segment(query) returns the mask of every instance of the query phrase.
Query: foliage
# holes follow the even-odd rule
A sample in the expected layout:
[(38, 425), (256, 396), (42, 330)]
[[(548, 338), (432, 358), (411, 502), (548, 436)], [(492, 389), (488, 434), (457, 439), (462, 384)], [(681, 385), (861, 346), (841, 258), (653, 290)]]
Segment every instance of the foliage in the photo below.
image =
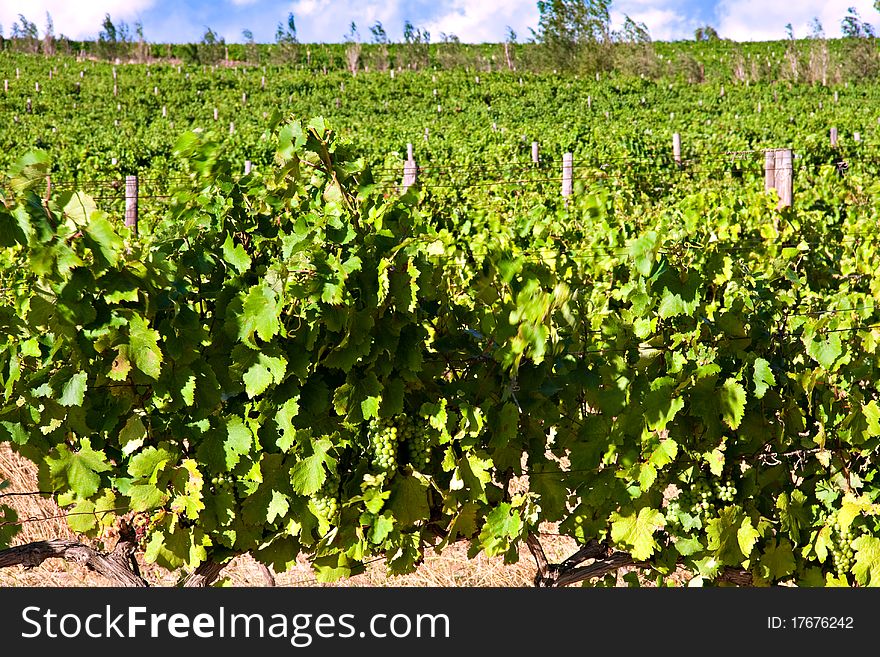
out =
[[(391, 572), (407, 572), (429, 551), (466, 538), (477, 551), (516, 560), (523, 538), (549, 521), (580, 542), (603, 540), (664, 575), (679, 567), (711, 584), (727, 567), (748, 570), (757, 584), (870, 585), (878, 581), (877, 450), (880, 443), (876, 175), (863, 107), (878, 94), (873, 84), (839, 88), (730, 84), (722, 97), (716, 77), (704, 85), (613, 76), (597, 81), (547, 75), (451, 72), (323, 75), (267, 67), (264, 91), (260, 72), (171, 66), (120, 66), (116, 99), (109, 65), (2, 55), (0, 65), (12, 84), (4, 105), (17, 120), (0, 132), (5, 159), (25, 141), (48, 149), (4, 164), (9, 171), (0, 195), (0, 437), (40, 465), (41, 486), (53, 491), (77, 530), (100, 539), (118, 513), (136, 513), (147, 558), (172, 569), (246, 552), (282, 571), (302, 552), (324, 580), (348, 575), (381, 556)], [(131, 170), (143, 173), (145, 195), (171, 198), (144, 203), (137, 236), (122, 226), (122, 203), (58, 184), (46, 200), (45, 176), (112, 180)], [(790, 143), (798, 154), (794, 208), (778, 211), (774, 194), (763, 193), (763, 147)], [(297, 116), (329, 107), (351, 138), (341, 139), (326, 120), (262, 118), (280, 103)], [(559, 197), (557, 161), (571, 151), (577, 163), (576, 193), (566, 205)], [(401, 150), (415, 142), (421, 182), (400, 194)], [(723, 75), (727, 44), (690, 44), (714, 77)], [(214, 105), (236, 122), (234, 135), (208, 135)], [(685, 153), (702, 159), (678, 167), (668, 151), (671, 131), (683, 134)], [(30, 116), (20, 112), (36, 80), (43, 85)], [(758, 44), (740, 52), (764, 57), (785, 44)], [(831, 150), (826, 131), (833, 117), (842, 142)], [(542, 164), (530, 164), (531, 139), (540, 140)], [(251, 175), (239, 175), (244, 158), (256, 163)], [(169, 145), (167, 135), (200, 127)], [(149, 178), (170, 174), (160, 191)], [(663, 59), (677, 49), (654, 43)]]

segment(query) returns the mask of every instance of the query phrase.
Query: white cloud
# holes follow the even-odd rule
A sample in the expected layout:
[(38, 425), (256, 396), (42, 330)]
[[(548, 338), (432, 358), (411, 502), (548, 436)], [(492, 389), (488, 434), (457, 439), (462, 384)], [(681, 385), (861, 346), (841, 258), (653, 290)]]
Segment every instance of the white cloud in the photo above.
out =
[(247, 6), (258, 2), (261, 0), (230, 0), (231, 3), (236, 6)]
[[(339, 42), (343, 40), (352, 21), (356, 23), (362, 40), (370, 41), (369, 27), (379, 20), (392, 40), (399, 40), (405, 16), (401, 10), (401, 0), (310, 0), (298, 0), (292, 4), (290, 10), (294, 13), (300, 39), (309, 42)], [(419, 21), (413, 21), (420, 27)]]
[(299, 0), (293, 4), (292, 11), (296, 17), (303, 16), (311, 16), (316, 14), (327, 8), (330, 4), (329, 0)]
[(831, 37), (840, 35), (840, 22), (846, 15), (849, 7), (855, 7), (864, 20), (880, 28), (880, 14), (873, 7), (873, 0), (800, 0), (796, 2), (780, 3), (763, 0), (720, 0), (717, 9), (719, 20), (717, 27), (722, 37), (743, 41), (750, 40), (768, 40), (785, 38), (785, 25), (791, 23), (796, 37), (804, 37), (809, 35), (812, 18), (817, 17), (824, 27), (826, 35)]
[(101, 29), (101, 25), (105, 15), (109, 13), (114, 22), (124, 21), (131, 23), (137, 20), (142, 12), (153, 6), (157, 0), (27, 0), (27, 2), (16, 2), (0, 1), (0, 23), (4, 28), (4, 33), (8, 36), (14, 23), (18, 22), (18, 15), (23, 14), (28, 20), (37, 24), (42, 36), (46, 21), (46, 12), (50, 13), (53, 20), (56, 35), (63, 34), (74, 39), (95, 38)]
[(484, 0), (477, 2), (470, 0), (452, 0), (450, 8), (443, 14), (429, 21), (425, 26), (431, 33), (432, 40), (436, 40), (441, 32), (456, 35), (461, 41), (474, 43), (485, 42), (499, 42), (505, 38), (508, 25), (522, 38), (528, 36), (528, 27), (537, 27), (539, 15), (536, 2), (532, 0)]
[(638, 23), (645, 23), (653, 40), (666, 41), (685, 38), (691, 38), (693, 31), (703, 23), (699, 17), (692, 13), (687, 12), (685, 4), (676, 0), (622, 0), (614, 4), (612, 14), (612, 22), (616, 30), (623, 25), (625, 14)]

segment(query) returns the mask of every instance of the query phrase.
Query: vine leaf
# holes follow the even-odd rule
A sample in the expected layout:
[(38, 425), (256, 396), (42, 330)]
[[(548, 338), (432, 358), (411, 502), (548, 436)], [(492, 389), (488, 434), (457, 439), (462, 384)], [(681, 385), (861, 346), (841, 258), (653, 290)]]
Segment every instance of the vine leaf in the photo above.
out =
[(100, 484), (100, 473), (106, 472), (111, 469), (111, 465), (107, 462), (106, 456), (102, 450), (94, 450), (91, 446), (91, 441), (87, 438), (81, 438), (79, 450), (73, 453), (66, 444), (62, 444), (57, 447), (57, 456), (47, 456), (46, 461), (48, 465), (51, 484), (55, 490), (69, 489), (81, 498), (88, 498), (92, 496), (98, 491)]
[(730, 506), (721, 510), (716, 518), (710, 520), (706, 528), (706, 533), (708, 540), (707, 548), (713, 552), (716, 559), (723, 564), (733, 566), (741, 564), (745, 557), (740, 547), (740, 538), (739, 534), (742, 527), (743, 520), (740, 510), (736, 507)]
[(753, 378), (755, 397), (758, 399), (762, 399), (770, 387), (776, 385), (776, 380), (770, 368), (769, 362), (762, 358), (757, 358), (754, 363), (754, 378)]
[(242, 309), (238, 319), (238, 338), (250, 346), (254, 346), (253, 339), (255, 334), (265, 342), (270, 341), (279, 331), (278, 311), (275, 293), (264, 282), (251, 288), (242, 303)]
[(123, 454), (127, 456), (140, 449), (143, 445), (144, 440), (147, 436), (147, 430), (140, 417), (136, 415), (132, 415), (120, 431), (118, 435), (119, 444), (121, 445)]
[(654, 231), (649, 231), (642, 236), (630, 242), (629, 247), (629, 255), (633, 259), (636, 270), (642, 275), (646, 277), (650, 275), (659, 245), (658, 234)]
[(429, 516), (429, 509), (427, 497), (427, 484), (420, 479), (413, 476), (398, 478), (393, 486), (389, 502), (389, 507), (401, 527), (408, 527)]
[(858, 583), (864, 586), (880, 586), (880, 539), (865, 535), (856, 539), (852, 545), (855, 550), (855, 563), (852, 569)]
[(867, 423), (867, 435), (870, 437), (880, 437), (880, 407), (874, 399), (868, 403), (862, 406), (862, 411)]
[(805, 495), (801, 491), (793, 490), (790, 495), (784, 492), (779, 495), (776, 503), (782, 528), (788, 535), (795, 544), (799, 543), (802, 529), (810, 526), (810, 514), (808, 509), (805, 505), (807, 500)]
[(663, 439), (652, 453), (649, 459), (658, 469), (662, 469), (667, 465), (674, 461), (678, 453), (678, 443), (672, 439)]
[(286, 372), (287, 360), (280, 356), (271, 356), (260, 352), (256, 361), (248, 368), (243, 377), (246, 393), (250, 399), (265, 392), (273, 383), (277, 385), (281, 383)]
[(774, 580), (781, 579), (790, 575), (795, 571), (795, 559), (791, 544), (787, 539), (783, 538), (778, 543), (774, 540), (767, 544), (761, 557), (759, 562), (762, 570), (762, 575), (765, 579)]
[(821, 366), (827, 370), (831, 370), (834, 364), (841, 355), (843, 351), (840, 335), (837, 333), (832, 333), (825, 340), (810, 339), (804, 338), (807, 353), (812, 358)]
[(67, 517), (68, 524), (73, 531), (79, 533), (86, 533), (94, 529), (100, 524), (105, 524), (113, 518), (112, 512), (116, 504), (116, 497), (113, 491), (107, 489), (97, 501), (85, 500), (79, 501)]
[(647, 560), (659, 546), (654, 537), (654, 533), (665, 526), (664, 515), (657, 510), (644, 507), (638, 513), (634, 513), (628, 516), (623, 516), (616, 512), (611, 515), (612, 526), (611, 531), (612, 540), (620, 544), (632, 546), (632, 556), (635, 561)]
[(92, 213), (89, 223), (85, 230), (86, 235), (90, 238), (92, 251), (98, 254), (111, 266), (116, 266), (124, 246), (123, 241), (115, 231), (104, 213), (99, 211)]
[(745, 558), (748, 558), (758, 539), (761, 535), (759, 531), (753, 526), (750, 518), (745, 516), (741, 525), (737, 531), (737, 541), (740, 549)]
[(327, 453), (332, 445), (330, 439), (311, 440), (313, 454), (296, 462), (290, 469), (290, 483), (295, 492), (308, 496), (312, 495), (320, 489), (326, 478), (325, 464), (330, 465), (334, 462)]
[(82, 406), (87, 386), (87, 373), (83, 371), (75, 374), (64, 384), (58, 401), (62, 406), (71, 407), (78, 407)]
[(487, 556), (494, 556), (502, 554), (508, 550), (512, 542), (522, 533), (523, 523), (519, 512), (508, 503), (502, 503), (493, 509), (486, 518), (486, 522), (479, 536), (482, 547)]
[(288, 512), (290, 507), (288, 495), (273, 489), (271, 498), (267, 506), (266, 513), (266, 522), (271, 524), (277, 519), (283, 518)]
[(723, 420), (733, 431), (739, 427), (744, 415), (746, 402), (746, 392), (742, 385), (734, 379), (728, 379), (723, 385), (719, 392), (721, 412)]
[(647, 393), (644, 397), (642, 406), (644, 415), (648, 428), (653, 431), (662, 431), (666, 426), (684, 406), (685, 402), (681, 397), (672, 397), (672, 384), (662, 386)]
[(252, 260), (241, 244), (236, 244), (231, 235), (227, 233), (226, 239), (222, 246), (223, 259), (229, 264), (233, 266), (239, 273), (243, 273), (251, 267)]
[(146, 320), (138, 315), (133, 315), (129, 321), (129, 344), (128, 353), (137, 368), (146, 375), (158, 380), (161, 373), (162, 354), (158, 343), (160, 336), (158, 332), (150, 328)]
[(223, 445), (227, 469), (232, 470), (238, 463), (241, 457), (249, 452), (253, 442), (253, 437), (251, 431), (245, 424), (242, 418), (237, 416), (233, 416), (227, 419), (226, 424), (227, 435)]

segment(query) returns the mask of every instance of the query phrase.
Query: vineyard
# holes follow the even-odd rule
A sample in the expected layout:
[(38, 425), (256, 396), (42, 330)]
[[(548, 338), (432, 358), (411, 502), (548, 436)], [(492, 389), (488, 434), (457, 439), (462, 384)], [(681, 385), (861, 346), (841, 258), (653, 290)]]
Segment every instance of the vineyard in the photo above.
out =
[[(641, 77), (463, 70), (321, 72), (271, 66), (106, 63), (3, 53), (0, 147), (0, 382), (0, 440), (39, 466), (39, 490), (57, 501), (73, 530), (91, 543), (89, 565), (127, 585), (144, 586), (131, 555), (186, 574), (188, 583), (211, 583), (234, 556), (245, 554), (281, 574), (305, 554), (320, 582), (350, 577), (378, 558), (392, 574), (411, 572), (431, 552), (465, 540), (470, 553), (516, 559), (525, 544), (536, 560), (538, 586), (613, 585), (617, 569), (634, 567), (662, 587), (682, 572), (693, 585), (871, 586), (880, 583), (880, 481), (874, 480), (880, 451), (880, 225), (880, 114), (873, 112), (880, 88), (870, 82), (821, 85)], [(58, 546), (18, 546), (19, 517), (0, 494), (0, 566), (66, 556)], [(539, 536), (547, 522), (581, 547), (561, 564), (548, 563)], [(755, 44), (755, 57), (770, 57), (776, 44)], [(790, 148), (785, 164), (766, 153)], [(124, 179), (138, 176), (134, 198)]]

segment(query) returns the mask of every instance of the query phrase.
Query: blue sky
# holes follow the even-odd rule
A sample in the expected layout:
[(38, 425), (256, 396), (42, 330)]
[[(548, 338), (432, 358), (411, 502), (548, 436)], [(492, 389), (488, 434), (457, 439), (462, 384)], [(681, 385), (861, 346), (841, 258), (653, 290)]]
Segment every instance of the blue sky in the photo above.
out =
[[(0, 22), (7, 36), (20, 12), (43, 29), (47, 10), (53, 17), (56, 32), (76, 38), (95, 38), (106, 12), (116, 21), (123, 20), (130, 24), (140, 19), (148, 40), (163, 42), (199, 41), (208, 26), (223, 36), (228, 42), (241, 42), (243, 28), (252, 30), (258, 42), (273, 41), (277, 22), (285, 20), (289, 12), (294, 13), (301, 42), (342, 41), (352, 21), (357, 24), (362, 40), (369, 40), (369, 25), (381, 20), (392, 40), (400, 40), (404, 19), (430, 32), (432, 41), (440, 41), (441, 33), (455, 34), (464, 42), (501, 41), (510, 27), (525, 41), (539, 20), (536, 0), (119, 0), (0, 0)], [(796, 35), (807, 36), (812, 18), (818, 17), (829, 37), (839, 35), (840, 21), (851, 5), (857, 8), (863, 19), (880, 28), (880, 14), (873, 7), (873, 0), (796, 0), (787, 3), (774, 0), (612, 0), (612, 18), (618, 26), (626, 15), (646, 24), (654, 40), (691, 39), (696, 26), (712, 24), (722, 36), (740, 40), (764, 40), (785, 37), (785, 24), (792, 23)]]

